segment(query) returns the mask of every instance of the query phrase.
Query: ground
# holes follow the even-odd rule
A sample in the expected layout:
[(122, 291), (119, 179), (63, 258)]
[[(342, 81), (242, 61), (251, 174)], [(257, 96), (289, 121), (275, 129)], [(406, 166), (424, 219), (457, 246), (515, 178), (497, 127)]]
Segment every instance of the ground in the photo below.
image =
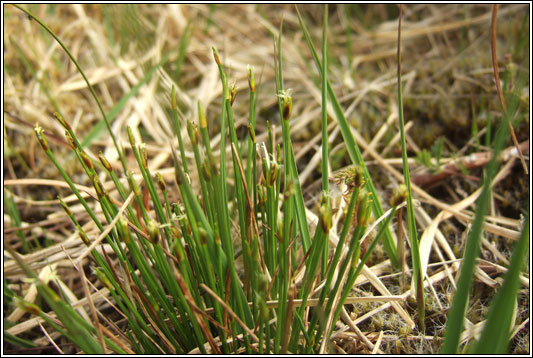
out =
[[(278, 143), (282, 143), (274, 73), (274, 41), (283, 20), (283, 59), (285, 88), (290, 88), (293, 100), (291, 134), (306, 205), (316, 213), (320, 196), (321, 165), (320, 78), (303, 37), (294, 6), (287, 4), (191, 5), (52, 5), (25, 5), (61, 39), (85, 71), (108, 116), (113, 113), (112, 129), (120, 145), (129, 148), (127, 124), (138, 142), (144, 141), (153, 172), (159, 171), (171, 187), (169, 200), (177, 200), (170, 144), (179, 145), (172, 131), (170, 93), (173, 85), (177, 90), (178, 104), (185, 118), (198, 120), (198, 100), (205, 110), (213, 146), (219, 145), (221, 87), (211, 47), (216, 45), (231, 81), (236, 81), (235, 117), (238, 137), (247, 136), (248, 96), (247, 64), (255, 69), (258, 94), (256, 142), (266, 141), (267, 119), (274, 126)], [(472, 218), (490, 143), (502, 118), (491, 57), (491, 6), (479, 4), (405, 5), (402, 32), (402, 80), (409, 163), (416, 188), (418, 236), (429, 242), (427, 271), (432, 287), (426, 288), (426, 331), (409, 330), (404, 319), (392, 308), (377, 302), (349, 304), (345, 306), (357, 326), (375, 347), (386, 353), (437, 353), (442, 342), (448, 309)], [(116, 169), (121, 165), (105, 126), (99, 127), (102, 116), (82, 77), (59, 45), (33, 20), (10, 4), (4, 4), (4, 99), (3, 116), (4, 242), (19, 252), (46, 281), (54, 277), (43, 269), (51, 264), (60, 282), (69, 287), (76, 302), (84, 297), (84, 290), (69, 260), (83, 244), (57, 200), (58, 195), (68, 202), (78, 221), (84, 226), (89, 218), (41, 148), (32, 128), (37, 122), (43, 128), (51, 149), (76, 184), (92, 187), (53, 114), (61, 111), (80, 139), (88, 138), (86, 152), (96, 161), (100, 150)], [(396, 70), (398, 7), (393, 5), (331, 5), (329, 9), (329, 79), (360, 147), (385, 209), (403, 177), (399, 137)], [(520, 231), (530, 195), (530, 181), (509, 138), (492, 193), (488, 217), (491, 227), (485, 231), (473, 291), (466, 317), (470, 326), (482, 323), (511, 256), (512, 246)], [(519, 107), (515, 131), (529, 168), (529, 5), (501, 5), (497, 25), (497, 57), (508, 102)], [(30, 349), (4, 342), (4, 353), (21, 354), (73, 353), (78, 351), (70, 342), (46, 325), (40, 327), (29, 313), (23, 313), (4, 295), (4, 331), (38, 344)], [(523, 271), (510, 351), (529, 355), (529, 264)], [(401, 287), (401, 273), (391, 267), (382, 245), (377, 247), (367, 265), (392, 294), (409, 296), (409, 287)], [(351, 164), (334, 114), (329, 105), (330, 164), (331, 178)], [(329, 349), (331, 353), (368, 353), (374, 350), (360, 341), (343, 319), (339, 321)], [(24, 297), (30, 285), (9, 254), (4, 256), (4, 287)], [(306, 4), (298, 5), (317, 45), (321, 40), (323, 6)], [(353, 290), (358, 295), (382, 294), (368, 278), (361, 276)], [(103, 301), (97, 307), (122, 327), (121, 317)], [(407, 298), (401, 306), (416, 321), (416, 304)], [(445, 205), (455, 205), (460, 215), (439, 216)], [(429, 230), (432, 220), (441, 220), (436, 231)], [(332, 184), (341, 204), (342, 189)], [(136, 163), (131, 151), (126, 152), (128, 162)], [(467, 329), (463, 340), (468, 341), (474, 333)], [(42, 303), (34, 294), (25, 300)]]

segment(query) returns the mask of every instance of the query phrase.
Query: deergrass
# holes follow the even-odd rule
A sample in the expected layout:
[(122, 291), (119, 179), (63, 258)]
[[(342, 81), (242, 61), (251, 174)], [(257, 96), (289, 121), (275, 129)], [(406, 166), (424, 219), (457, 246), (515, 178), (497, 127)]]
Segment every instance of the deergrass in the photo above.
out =
[[(193, 47), (194, 31), (191, 21), (186, 23), (176, 53), (169, 51), (152, 65), (108, 112), (74, 56), (56, 34), (30, 11), (16, 4), (62, 47), (85, 81), (102, 118), (81, 140), (72, 119), (62, 116), (60, 101), (54, 101), (52, 85), (43, 83), (19, 46), (14, 48), (25, 67), (39, 83), (56, 112), (55, 117), (93, 190), (92, 200), (84, 195), (56, 153), (56, 145), (37, 123), (34, 128), (35, 136), (46, 156), (74, 194), (76, 207), (62, 195), (57, 197), (81, 244), (79, 253), (69, 258), (87, 303), (83, 307), (74, 303), (59, 282), (39, 279), (39, 266), (27, 261), (27, 255), (42, 248), (36, 240), (27, 240), (24, 230), (13, 231), (20, 241), (20, 248), (6, 242), (5, 255), (37, 291), (39, 299), (31, 301), (4, 278), (4, 300), (13, 308), (40, 318), (56, 336), (63, 336), (86, 354), (175, 354), (198, 353), (295, 354), (379, 352), (386, 347), (397, 353), (427, 352), (458, 353), (465, 332), (463, 326), (476, 269), (499, 157), (508, 137), (508, 128), (517, 117), (521, 121), (519, 92), (526, 85), (520, 81), (503, 89), (509, 99), (504, 115), (493, 141), (487, 128), (484, 139), (492, 150), (466, 244), (459, 277), (449, 312), (443, 311), (441, 287), (454, 286), (451, 269), (456, 270), (455, 262), (446, 262), (437, 246), (444, 270), (423, 270), (417, 228), (426, 224), (415, 213), (408, 154), (400, 58), (401, 7), (398, 27), (397, 58), (398, 114), (404, 182), (387, 207), (377, 187), (383, 185), (364, 162), (354, 130), (331, 83), (342, 61), (328, 61), (334, 30), (328, 24), (328, 5), (322, 9), (322, 60), (317, 53), (304, 17), (296, 7), (297, 18), (287, 19), (288, 26), (298, 25), (321, 80), (314, 84), (320, 92), (320, 192), (314, 212), (305, 206), (304, 196), (310, 189), (302, 185), (296, 153), (299, 147), (293, 140), (301, 98), (285, 86), (294, 81), (285, 63), (295, 50), (283, 43), (283, 21), (277, 33), (272, 29), (275, 89), (269, 95), (277, 98), (277, 118), (268, 119), (264, 132), (254, 66), (246, 69), (249, 104), (244, 132), (235, 107), (239, 104), (233, 64), (225, 61), (215, 46), (211, 48), (221, 91), (220, 104), (207, 106), (203, 97), (188, 102), (189, 107), (196, 108), (196, 120), (183, 111), (186, 105), (178, 100), (189, 47)], [(173, 168), (157, 170), (144, 136), (135, 137), (136, 128), (126, 125), (128, 142), (121, 143), (113, 127), (121, 112), (163, 68), (171, 62), (176, 79), (165, 94), (172, 132), (163, 150), (172, 155)], [(506, 353), (516, 324), (512, 319), (523, 274), (522, 265), (528, 248), (529, 223), (527, 214), (501, 287), (496, 291), (479, 338), (469, 337), (466, 349), (473, 353)], [(335, 174), (328, 125), (339, 125), (344, 147), (352, 164)], [(21, 215), (11, 192), (4, 190), (4, 206), (13, 227), (22, 228)], [(100, 151), (96, 161), (87, 152), (101, 135), (105, 125), (116, 151)], [(11, 322), (3, 334), (9, 344), (30, 349), (38, 344), (11, 331)], [(444, 341), (426, 338), (425, 331), (440, 332), (434, 322), (447, 321)], [(347, 14), (342, 30), (349, 46), (358, 44)], [(408, 261), (403, 242), (403, 216), (405, 206), (411, 256)], [(216, 144), (209, 134), (215, 115), (220, 126), (220, 142)], [(211, 6), (205, 30), (214, 25), (219, 14)], [(341, 204), (333, 204), (333, 185), (342, 187)], [(405, 290), (405, 275), (411, 275), (414, 291)], [(111, 30), (111, 12), (104, 6), (104, 19)], [(94, 301), (98, 294), (109, 302), (104, 306)], [(110, 43), (126, 33), (113, 34), (108, 30)], [(435, 239), (449, 257), (451, 248)], [(525, 46), (520, 34), (514, 49)], [(358, 67), (349, 59), (350, 73)], [(121, 169), (109, 156), (119, 157)], [(498, 334), (502, 321), (507, 333)], [(434, 154), (440, 167), (441, 151)], [(417, 328), (410, 315), (418, 317)], [(448, 285), (436, 282), (452, 279)], [(389, 327), (393, 335), (382, 334)], [(392, 233), (395, 220), (397, 237)]]

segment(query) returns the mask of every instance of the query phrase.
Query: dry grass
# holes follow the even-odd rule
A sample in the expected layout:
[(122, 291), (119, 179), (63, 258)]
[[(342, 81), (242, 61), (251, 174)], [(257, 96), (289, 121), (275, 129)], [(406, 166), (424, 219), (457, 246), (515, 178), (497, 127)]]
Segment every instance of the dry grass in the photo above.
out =
[[(246, 65), (254, 66), (259, 87), (257, 137), (258, 143), (266, 138), (266, 120), (279, 123), (275, 92), (273, 39), (283, 18), (284, 74), (287, 88), (291, 88), (294, 102), (292, 128), (294, 148), (311, 218), (320, 192), (320, 93), (317, 73), (313, 67), (293, 7), (288, 5), (62, 5), (30, 6), (33, 12), (56, 32), (84, 68), (107, 112), (142, 79), (148, 70), (168, 54), (168, 62), (128, 101), (111, 126), (120, 143), (127, 147), (126, 125), (146, 142), (152, 172), (159, 171), (169, 183), (175, 181), (169, 142), (177, 146), (169, 120), (169, 95), (172, 84), (178, 87), (178, 98), (185, 117), (197, 119), (197, 101), (203, 102), (216, 151), (220, 136), (217, 131), (221, 89), (210, 46), (216, 45), (238, 90), (235, 108), (237, 126), (245, 133), (248, 111)], [(422, 204), (415, 208), (421, 240), (421, 256), (426, 277), (427, 315), (426, 333), (413, 330), (417, 306), (410, 301), (410, 287), (400, 287), (400, 273), (392, 270), (383, 249), (379, 247), (353, 289), (360, 295), (402, 296), (402, 301), (347, 303), (328, 349), (332, 353), (438, 353), (469, 224), (472, 220), (487, 148), (483, 146), (487, 116), (499, 110), (490, 57), (490, 7), (485, 5), (431, 5), (413, 4), (406, 6), (402, 35), (405, 111), (410, 159), (431, 146), (438, 136), (445, 138), (442, 162), (454, 175), (436, 176), (413, 160), (411, 164), (415, 198)], [(56, 43), (33, 22), (9, 4), (4, 6), (4, 196), (13, 198), (21, 218), (20, 232), (41, 246), (23, 258), (43, 279), (62, 287), (80, 313), (90, 321), (88, 298), (71, 262), (87, 251), (55, 198), (61, 193), (88, 234), (98, 238), (99, 232), (60, 179), (36, 141), (31, 127), (37, 122), (44, 128), (51, 147), (85, 194), (94, 197), (94, 191), (70, 151), (61, 126), (53, 119), (54, 101), (81, 139), (102, 119), (80, 75)], [(359, 6), (358, 13), (351, 7), (352, 21), (347, 25), (345, 5), (330, 6), (330, 80), (349, 121), (385, 204), (402, 179), (397, 120), (395, 56), (396, 49), (397, 8), (384, 5)], [(520, 214), (530, 193), (528, 177), (524, 174), (515, 151), (507, 150), (495, 186), (463, 339), (469, 341), (483, 323), (487, 307), (509, 260), (512, 243), (520, 232)], [(76, 349), (39, 319), (4, 304), (5, 331), (37, 343), (38, 348), (25, 349), (4, 343), (4, 353), (75, 353)], [(528, 9), (525, 4), (500, 7), (498, 55), (502, 68), (510, 64), (504, 55), (513, 51), (513, 44)], [(529, 353), (529, 274), (523, 275), (516, 321), (516, 331), (511, 348), (514, 353)], [(101, 283), (95, 281), (91, 298), (110, 330), (121, 340), (119, 328), (124, 325)], [(4, 276), (10, 288), (31, 303), (38, 300), (34, 284), (28, 283), (10, 255), (4, 253)], [(332, 173), (350, 164), (332, 113), (329, 127)], [(86, 148), (93, 159), (101, 149), (114, 167), (121, 166), (106, 130)], [(194, 26), (179, 78), (174, 77), (180, 39), (189, 21)], [(300, 5), (316, 39), (320, 38), (322, 6)], [(4, 241), (20, 251), (23, 245), (10, 218), (4, 211)], [(529, 163), (529, 111), (524, 122), (515, 130)], [(529, 67), (529, 55), (520, 54), (510, 60), (516, 66)], [(471, 132), (472, 121), (477, 121), (479, 141)], [(468, 160), (468, 174), (458, 171)], [(346, 34), (346, 25), (353, 29), (349, 40)], [(281, 127), (276, 125), (276, 137), (281, 138)], [(113, 188), (108, 176), (101, 181)], [(335, 244), (336, 233), (333, 229), (331, 246)]]

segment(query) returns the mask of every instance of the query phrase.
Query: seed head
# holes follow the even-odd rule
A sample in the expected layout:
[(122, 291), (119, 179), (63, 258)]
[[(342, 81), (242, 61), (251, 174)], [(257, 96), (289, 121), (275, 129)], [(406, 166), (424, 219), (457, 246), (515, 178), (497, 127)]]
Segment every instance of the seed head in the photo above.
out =
[(112, 166), (111, 165), (102, 152), (100, 151), (98, 156), (101, 163), (107, 171), (112, 172), (113, 170)]
[(91, 159), (90, 158), (86, 152), (82, 150), (81, 152), (80, 150), (80, 155), (85, 164), (90, 170), (94, 170), (94, 166)]
[(200, 101), (198, 101), (198, 110), (199, 124), (200, 128), (207, 128), (207, 123), (205, 114), (201, 105)]
[(109, 279), (106, 277), (101, 268), (97, 267), (93, 271), (97, 277), (104, 285), (104, 286), (110, 290), (113, 290), (113, 287)]
[(78, 229), (78, 234), (80, 238), (84, 243), (86, 246), (90, 246), (90, 242), (86, 234), (83, 230)]
[(248, 74), (248, 80), (250, 91), (253, 93), (255, 93), (255, 81), (254, 77), (253, 68), (249, 65), (247, 66)]
[(201, 245), (205, 245), (207, 241), (207, 232), (203, 227), (199, 227), (198, 230), (199, 235), (200, 237), (200, 241)]
[(22, 310), (34, 315), (38, 316), (40, 315), (42, 311), (40, 307), (32, 303), (26, 301), (22, 299), (17, 299), (17, 306), (22, 309)]
[(248, 129), (249, 135), (252, 141), (252, 143), (254, 143), (255, 145), (256, 141), (255, 131), (254, 128), (250, 125), (248, 125)]
[(358, 225), (360, 225), (364, 227), (368, 226), (369, 221), (371, 212), (371, 198), (370, 200), (371, 193), (370, 193), (363, 189), (359, 193), (357, 213), (357, 221)]
[(320, 224), (324, 233), (327, 234), (329, 233), (332, 223), (332, 214), (331, 207), (327, 201), (324, 201), (321, 205), (319, 209), (319, 216)]
[(130, 233), (127, 220), (123, 217), (121, 217), (117, 222), (117, 226), (120, 236), (125, 243), (129, 244), (131, 240), (130, 237)]
[(37, 123), (34, 128), (36, 135), (44, 151), (48, 151), (49, 149), (49, 147), (46, 139), (44, 135), (44, 131)]
[(269, 283), (268, 278), (264, 273), (259, 273), (258, 276), (258, 286), (259, 292), (264, 293), (266, 293), (267, 292)]
[(132, 171), (128, 171), (128, 181), (130, 185), (130, 189), (133, 191), (136, 196), (140, 196), (140, 190), (134, 178), (133, 173)]
[(68, 216), (71, 217), (73, 216), (73, 214), (68, 205), (64, 202), (60, 196), (57, 196), (58, 199), (61, 205), (65, 211)]
[(177, 227), (173, 224), (170, 226), (170, 230), (175, 239), (180, 239), (181, 237), (181, 236), (180, 232)]
[(206, 182), (210, 182), (212, 177), (212, 174), (210, 170), (210, 166), (208, 162), (205, 159), (201, 166), (201, 171), (203, 176), (206, 181)]
[(192, 144), (195, 148), (198, 144), (198, 129), (196, 125), (196, 124), (189, 120), (187, 120), (187, 128), (188, 134), (190, 138)]
[(282, 90), (278, 95), (282, 102), (282, 116), (283, 120), (289, 120), (290, 118), (291, 113), (292, 109), (292, 97), (290, 93), (290, 90), (284, 91), (286, 90)]
[(237, 89), (236, 91), (236, 84), (234, 80), (230, 85), (229, 87), (230, 101), (230, 105), (233, 105), (234, 101), (235, 101)]
[(65, 129), (69, 131), (72, 129), (70, 125), (64, 118), (60, 113), (56, 112), (53, 113), (54, 116), (57, 120)]
[(167, 187), (165, 182), (162, 176), (158, 171), (155, 175), (155, 179), (156, 179), (159, 186), (162, 192), (166, 192), (167, 191)]
[(392, 197), (390, 201), (390, 205), (393, 206), (397, 206), (399, 205), (406, 200), (408, 195), (407, 188), (405, 184), (402, 184), (398, 187), (394, 188)]
[(220, 66), (221, 64), (220, 58), (218, 52), (214, 46), (213, 45), (212, 49), (215, 61), (217, 64), (218, 65)]
[(272, 161), (270, 170), (268, 172), (267, 184), (269, 187), (274, 185), (276, 182), (278, 176), (279, 170), (279, 164), (278, 166), (277, 162), (273, 162)]
[(354, 192), (353, 191), (356, 186), (359, 188), (363, 186), (364, 182), (364, 173), (362, 168), (358, 166), (351, 166), (342, 170), (335, 174), (332, 180), (338, 185), (345, 184), (348, 188), (348, 193)]
[(93, 185), (94, 187), (98, 197), (101, 198), (104, 196), (104, 191), (101, 184), (98, 176), (97, 175), (93, 175), (95, 176), (92, 176)]
[(146, 143), (141, 143), (139, 146), (140, 155), (141, 159), (141, 163), (144, 169), (147, 169), (147, 160), (148, 158), (146, 148)]
[(147, 229), (149, 237), (150, 242), (155, 245), (155, 244), (159, 243), (160, 237), (160, 232), (158, 227), (153, 220), (148, 220), (147, 225)]
[(293, 181), (288, 181), (287, 186), (285, 189), (284, 194), (284, 200), (290, 199), (289, 198), (293, 195), (294, 195), (296, 191), (295, 185)]
[(65, 132), (65, 136), (68, 142), (72, 149), (75, 150), (78, 148), (74, 140), (70, 134), (66, 129)]

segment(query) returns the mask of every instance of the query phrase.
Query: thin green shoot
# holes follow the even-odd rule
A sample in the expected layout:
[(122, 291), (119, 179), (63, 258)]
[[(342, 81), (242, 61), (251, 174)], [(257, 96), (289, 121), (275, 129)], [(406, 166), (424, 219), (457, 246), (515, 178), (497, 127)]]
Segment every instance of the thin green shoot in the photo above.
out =
[(401, 71), (401, 32), (402, 12), (403, 8), (400, 4), (400, 10), (398, 26), (397, 61), (398, 95), (399, 117), (402, 153), (402, 158), (404, 178), (404, 182), (407, 188), (407, 215), (408, 229), (411, 246), (411, 251), (413, 271), (413, 278), (415, 285), (419, 327), (422, 332), (425, 330), (425, 300), (423, 286), (423, 275), (420, 257), (419, 244), (415, 220), (412, 196), (411, 184), (406, 145), (403, 109)]

